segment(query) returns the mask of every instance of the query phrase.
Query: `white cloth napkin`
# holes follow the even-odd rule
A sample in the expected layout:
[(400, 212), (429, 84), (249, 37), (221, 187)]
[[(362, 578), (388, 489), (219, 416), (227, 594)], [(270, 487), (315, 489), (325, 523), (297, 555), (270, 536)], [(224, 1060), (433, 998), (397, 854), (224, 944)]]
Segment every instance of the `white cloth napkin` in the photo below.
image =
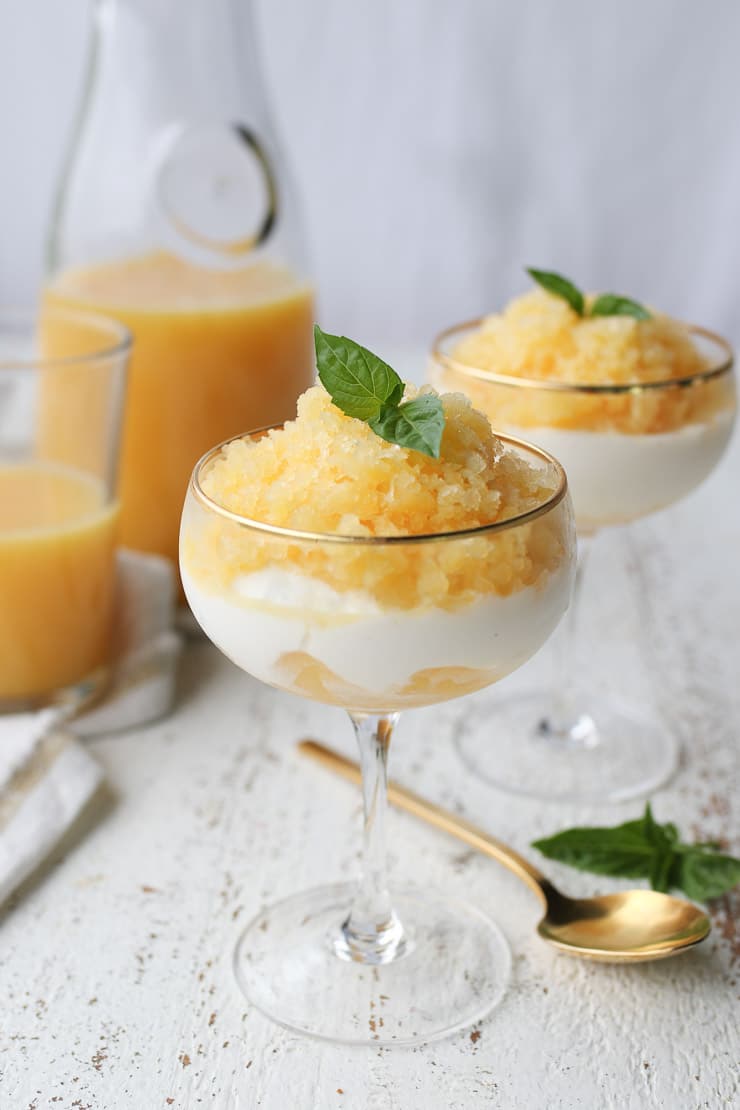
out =
[(55, 710), (37, 714), (0, 718), (0, 904), (45, 858), (95, 794), (103, 779), (102, 769), (77, 741), (64, 732), (54, 731)]
[(104, 699), (84, 714), (70, 720), (68, 711), (58, 708), (0, 717), (0, 904), (41, 863), (89, 803), (103, 782), (102, 768), (73, 734), (85, 737), (127, 729), (165, 715), (172, 706), (181, 639), (173, 629), (175, 609), (175, 576), (171, 564), (163, 558), (124, 551), (118, 555), (118, 588), (113, 677)]
[(118, 592), (114, 638), (114, 656), (117, 661), (110, 686), (103, 701), (76, 719), (71, 729), (79, 736), (90, 736), (127, 729), (164, 716), (171, 709), (175, 690), (176, 672), (182, 644), (181, 637), (174, 629), (176, 593), (175, 573), (170, 561), (161, 557), (122, 550), (118, 556)]

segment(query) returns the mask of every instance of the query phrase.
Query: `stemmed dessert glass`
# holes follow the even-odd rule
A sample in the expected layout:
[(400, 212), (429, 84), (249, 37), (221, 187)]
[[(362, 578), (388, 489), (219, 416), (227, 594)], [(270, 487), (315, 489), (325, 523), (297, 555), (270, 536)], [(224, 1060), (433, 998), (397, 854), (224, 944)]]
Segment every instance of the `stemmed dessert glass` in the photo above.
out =
[[(545, 451), (507, 437), (506, 444), (542, 476), (534, 509), (508, 519), (451, 533), (406, 536), (364, 537), (298, 531), (239, 516), (205, 493), (203, 480), (228, 443), (214, 449), (199, 462), (192, 476), (183, 513), (180, 552), (182, 580), (193, 613), (213, 642), (242, 669), (272, 686), (348, 710), (358, 742), (363, 777), (364, 857), (360, 886), (343, 883), (302, 892), (264, 910), (244, 929), (235, 953), (236, 978), (250, 1002), (278, 1023), (311, 1036), (348, 1043), (413, 1044), (441, 1037), (481, 1019), (501, 998), (511, 969), (508, 947), (496, 925), (474, 906), (429, 891), (406, 888), (391, 897), (386, 876), (386, 765), (392, 732), (402, 709), (434, 704), (494, 683), (527, 660), (549, 636), (569, 602), (575, 561), (575, 533), (564, 471)], [(460, 591), (454, 604), (423, 605), (420, 584), (442, 574)], [(301, 595), (274, 586), (280, 574), (293, 581), (298, 567)], [(240, 438), (254, 442), (264, 431)]]
[[(551, 689), (502, 698), (478, 711), (467, 717), (468, 729), (455, 739), (464, 763), (483, 779), (507, 791), (549, 800), (620, 801), (652, 792), (670, 778), (677, 766), (679, 752), (676, 737), (628, 698), (612, 692), (592, 708), (580, 703), (575, 680), (582, 668), (577, 660), (579, 618), (586, 561), (596, 533), (607, 527), (626, 524), (667, 507), (691, 493), (714, 470), (731, 437), (736, 405), (732, 347), (718, 335), (697, 326), (688, 329), (694, 344), (705, 360), (706, 368), (690, 377), (607, 385), (524, 378), (467, 364), (455, 356), (460, 344), (484, 325), (482, 318), (448, 328), (433, 341), (428, 376), (438, 390), (464, 392), (489, 418), (495, 430), (521, 435), (553, 453), (564, 465), (573, 499), (578, 535), (579, 561), (573, 604), (553, 644), (554, 675)], [(618, 430), (640, 422), (641, 416), (666, 425), (665, 431), (642, 433)]]

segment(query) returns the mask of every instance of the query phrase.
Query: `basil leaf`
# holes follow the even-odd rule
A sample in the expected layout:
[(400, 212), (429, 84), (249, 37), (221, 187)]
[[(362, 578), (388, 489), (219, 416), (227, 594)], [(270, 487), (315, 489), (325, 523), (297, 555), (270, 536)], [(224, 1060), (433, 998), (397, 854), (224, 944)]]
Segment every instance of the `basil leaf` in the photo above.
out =
[(670, 851), (678, 838), (677, 830), (674, 825), (661, 825), (655, 821), (649, 802), (647, 803), (643, 817), (643, 826), (646, 839), (659, 854)]
[(644, 820), (640, 819), (613, 828), (603, 827), (581, 827), (568, 829), (553, 836), (535, 841), (532, 845), (547, 857), (569, 865), (578, 869), (604, 875), (644, 878), (650, 877), (655, 848), (645, 837)]
[(705, 849), (697, 851), (690, 849), (680, 855), (675, 874), (676, 884), (692, 899), (704, 902), (724, 894), (740, 882), (740, 859), (721, 854), (709, 852)]
[(441, 441), (445, 423), (445, 417), (441, 399), (435, 394), (423, 394), (415, 399), (395, 407), (390, 406), (384, 407), (379, 416), (368, 421), (373, 431), (386, 441), (419, 451), (433, 458), (439, 458)]
[(599, 874), (633, 878), (648, 878), (654, 890), (666, 891), (672, 888), (682, 889), (687, 896), (698, 901), (706, 901), (725, 893), (740, 882), (740, 859), (716, 852), (715, 845), (706, 842), (689, 845), (680, 842), (677, 827), (671, 823), (661, 824), (655, 821), (651, 808), (647, 803), (643, 817), (615, 827), (578, 827), (565, 830), (551, 837), (533, 842), (533, 846), (550, 858), (577, 868)]
[(589, 316), (624, 316), (631, 317), (637, 320), (647, 320), (651, 318), (651, 314), (644, 306), (629, 298), (613, 294), (602, 294), (591, 304)]
[(652, 889), (661, 892), (667, 892), (670, 886), (673, 864), (676, 857), (674, 852), (669, 849), (665, 849), (656, 851), (652, 858), (649, 878)]
[(367, 421), (378, 418), (384, 405), (398, 405), (403, 397), (404, 383), (397, 373), (386, 363), (370, 351), (350, 339), (323, 332), (319, 325), (314, 326), (314, 336), (319, 379), (331, 396), (334, 404), (347, 415)]
[(647, 801), (642, 819), (644, 832), (647, 840), (653, 843), (659, 838), (658, 827), (653, 817), (651, 807)]
[(534, 281), (548, 292), (565, 300), (578, 315), (584, 316), (584, 299), (583, 294), (574, 284), (564, 277), (554, 272), (543, 271), (527, 267), (527, 271)]

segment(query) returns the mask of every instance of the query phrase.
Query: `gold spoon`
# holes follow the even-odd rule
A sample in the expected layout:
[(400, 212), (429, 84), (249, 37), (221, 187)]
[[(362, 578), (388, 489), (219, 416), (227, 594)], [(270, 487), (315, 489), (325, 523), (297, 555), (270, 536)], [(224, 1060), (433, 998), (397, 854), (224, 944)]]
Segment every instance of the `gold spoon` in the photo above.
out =
[[(389, 782), (388, 797), (392, 803), (450, 834), (501, 863), (527, 884), (539, 897), (546, 911), (537, 928), (539, 935), (559, 950), (570, 955), (603, 962), (641, 962), (673, 956), (704, 940), (710, 931), (709, 918), (699, 907), (685, 900), (650, 890), (633, 890), (581, 899), (566, 897), (532, 864), (511, 848), (482, 830), (401, 786)], [(298, 744), (301, 752), (353, 782), (361, 782), (358, 764), (316, 741), (307, 739)]]

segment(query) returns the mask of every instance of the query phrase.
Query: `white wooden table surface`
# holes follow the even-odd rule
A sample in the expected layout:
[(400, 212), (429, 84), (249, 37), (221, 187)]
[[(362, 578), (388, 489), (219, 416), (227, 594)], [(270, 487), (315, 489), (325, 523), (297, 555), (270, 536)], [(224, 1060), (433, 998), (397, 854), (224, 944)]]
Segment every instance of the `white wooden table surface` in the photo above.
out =
[[(0, 918), (1, 972), (0, 1105), (3, 1110), (103, 1110), (207, 1107), (276, 1110), (511, 1110), (700, 1109), (739, 1106), (740, 935), (729, 898), (713, 907), (714, 932), (706, 944), (679, 959), (627, 968), (583, 964), (554, 954), (533, 933), (539, 909), (531, 894), (506, 872), (403, 814), (393, 814), (394, 874), (471, 898), (500, 921), (514, 952), (514, 979), (504, 1003), (476, 1030), (415, 1050), (349, 1049), (298, 1038), (272, 1025), (244, 1002), (231, 975), (232, 948), (243, 924), (266, 902), (315, 883), (353, 874), (358, 862), (359, 800), (356, 790), (297, 757), (293, 741), (310, 733), (351, 751), (349, 726), (340, 712), (279, 694), (245, 677), (203, 642), (187, 650), (178, 711), (162, 724), (91, 744), (107, 773), (111, 797), (86, 830), (21, 893)], [(593, 560), (583, 632), (591, 641), (592, 690), (603, 679), (650, 703), (686, 745), (685, 764), (676, 779), (653, 800), (659, 820), (675, 819), (683, 830), (725, 836), (738, 849), (737, 787), (740, 708), (740, 582), (738, 573), (740, 443), (706, 487), (679, 507), (621, 534), (602, 537)], [(495, 711), (496, 690), (409, 716), (400, 725), (391, 762), (397, 778), (525, 848), (532, 838), (573, 822), (627, 820), (640, 806), (576, 808), (511, 799), (477, 783), (459, 762), (449, 739), (455, 725), (483, 698)], [(552, 875), (574, 893), (619, 885), (552, 866)], [(542, 656), (505, 684), (531, 682), (544, 673)]]

